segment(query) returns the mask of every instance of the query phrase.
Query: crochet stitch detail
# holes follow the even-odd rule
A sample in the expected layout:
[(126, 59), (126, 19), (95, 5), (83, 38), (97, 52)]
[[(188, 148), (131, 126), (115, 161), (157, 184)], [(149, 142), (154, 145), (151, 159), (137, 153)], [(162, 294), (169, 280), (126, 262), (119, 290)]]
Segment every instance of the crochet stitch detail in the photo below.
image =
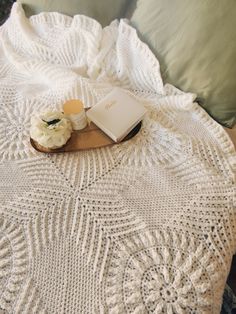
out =
[[(114, 22), (104, 29), (95, 20), (79, 15), (72, 18), (58, 13), (42, 13), (27, 19), (20, 4), (14, 3), (10, 17), (0, 29), (0, 313), (80, 313), (84, 314), (165, 313), (220, 313), (223, 292), (232, 257), (236, 250), (236, 153), (233, 145), (223, 128), (210, 118), (205, 111), (194, 102), (196, 95), (182, 92), (169, 84), (164, 85), (160, 73), (160, 64), (145, 44), (140, 41), (134, 29), (123, 20)], [(31, 114), (48, 109), (60, 110), (65, 100), (78, 98), (88, 107), (93, 106), (115, 87), (119, 86), (142, 101), (147, 110), (140, 132), (131, 140), (110, 147), (64, 154), (42, 154), (34, 151), (29, 142), (29, 127)]]

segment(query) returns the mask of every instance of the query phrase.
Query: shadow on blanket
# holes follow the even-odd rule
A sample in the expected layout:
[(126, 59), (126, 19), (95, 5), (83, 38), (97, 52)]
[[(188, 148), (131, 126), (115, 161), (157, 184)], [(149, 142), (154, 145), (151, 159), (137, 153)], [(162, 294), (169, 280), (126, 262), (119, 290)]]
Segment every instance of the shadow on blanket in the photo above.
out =
[(224, 292), (223, 301), (223, 303), (221, 313), (222, 314), (236, 314), (236, 297), (231, 289), (227, 284)]
[(12, 5), (15, 1), (13, 0), (0, 0), (0, 25), (2, 25), (4, 23), (8, 16), (9, 16)]

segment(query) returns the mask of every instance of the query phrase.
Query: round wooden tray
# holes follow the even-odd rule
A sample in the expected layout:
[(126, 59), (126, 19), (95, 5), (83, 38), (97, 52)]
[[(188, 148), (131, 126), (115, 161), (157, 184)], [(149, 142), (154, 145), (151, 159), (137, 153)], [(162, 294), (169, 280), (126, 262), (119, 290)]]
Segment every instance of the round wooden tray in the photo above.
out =
[[(102, 147), (112, 145), (119, 144), (115, 142), (94, 124), (91, 122), (87, 127), (82, 130), (78, 131), (73, 131), (71, 137), (65, 145), (57, 149), (51, 149), (43, 147), (31, 138), (30, 137), (30, 142), (34, 149), (40, 152), (47, 153), (58, 153), (78, 151), (83, 150)], [(142, 123), (141, 121), (122, 141), (126, 141), (130, 139), (136, 135), (139, 131), (141, 127)]]

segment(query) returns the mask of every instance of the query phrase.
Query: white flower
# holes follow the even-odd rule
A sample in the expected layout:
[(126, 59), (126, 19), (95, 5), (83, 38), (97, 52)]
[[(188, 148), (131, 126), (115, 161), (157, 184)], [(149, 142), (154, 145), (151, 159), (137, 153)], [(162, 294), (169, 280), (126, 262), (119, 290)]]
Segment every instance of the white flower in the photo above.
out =
[(48, 111), (50, 112), (45, 112), (37, 116), (33, 116), (31, 119), (31, 123), (30, 134), (31, 138), (36, 141), (41, 145), (47, 148), (55, 149), (60, 147), (64, 145), (68, 140), (71, 136), (72, 130), (71, 122), (65, 117), (63, 113), (56, 111)]

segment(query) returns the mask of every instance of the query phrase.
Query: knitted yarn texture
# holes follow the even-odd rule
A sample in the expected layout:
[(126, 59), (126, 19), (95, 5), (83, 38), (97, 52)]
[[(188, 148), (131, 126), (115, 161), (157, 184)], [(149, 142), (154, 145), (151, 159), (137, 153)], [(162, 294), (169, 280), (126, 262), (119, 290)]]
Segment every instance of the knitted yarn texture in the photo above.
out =
[[(21, 6), (15, 3), (10, 17), (0, 29), (0, 305), (0, 313), (79, 313), (83, 314), (166, 313), (220, 313), (222, 296), (232, 256), (236, 251), (236, 191), (235, 187), (236, 155), (233, 145), (223, 128), (214, 121), (194, 101), (196, 95), (182, 92), (170, 85), (164, 85), (161, 77), (159, 63), (146, 45), (140, 41), (134, 29), (124, 20), (114, 22), (104, 29), (93, 19), (78, 15), (72, 18), (56, 13), (42, 13), (27, 19)], [(30, 146), (29, 139), (30, 118), (33, 114), (44, 110), (59, 109), (66, 100), (78, 98), (88, 107), (92, 106), (118, 85), (142, 100), (148, 111), (139, 133), (129, 141), (110, 147), (64, 154), (40, 154)]]

